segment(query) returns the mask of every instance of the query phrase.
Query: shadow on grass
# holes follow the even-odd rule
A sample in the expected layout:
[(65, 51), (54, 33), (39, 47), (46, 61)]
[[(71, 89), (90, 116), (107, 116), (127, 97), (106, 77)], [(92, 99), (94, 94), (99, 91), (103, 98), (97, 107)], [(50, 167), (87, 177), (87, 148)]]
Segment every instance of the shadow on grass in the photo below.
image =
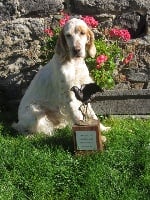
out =
[(47, 146), (53, 149), (53, 148), (56, 149), (56, 148), (59, 149), (63, 149), (64, 151), (68, 151), (72, 154), (74, 154), (74, 150), (73, 135), (71, 129), (72, 128), (67, 127), (66, 128), (57, 130), (58, 131), (55, 131), (53, 136), (49, 136), (41, 135), (37, 136), (37, 138), (36, 139), (32, 141), (32, 144), (38, 148), (42, 148), (43, 146)]
[(46, 147), (53, 149), (62, 149), (66, 151), (69, 151), (72, 155), (74, 152), (73, 134), (72, 132), (71, 127), (66, 126), (68, 127), (62, 129), (56, 130), (53, 135), (54, 136), (48, 136), (44, 134), (40, 133), (31, 135), (26, 135), (19, 133), (15, 130), (8, 124), (3, 122), (1, 122), (0, 125), (0, 134), (5, 137), (10, 137), (18, 139), (20, 138), (24, 140), (25, 139), (34, 146), (39, 149)]

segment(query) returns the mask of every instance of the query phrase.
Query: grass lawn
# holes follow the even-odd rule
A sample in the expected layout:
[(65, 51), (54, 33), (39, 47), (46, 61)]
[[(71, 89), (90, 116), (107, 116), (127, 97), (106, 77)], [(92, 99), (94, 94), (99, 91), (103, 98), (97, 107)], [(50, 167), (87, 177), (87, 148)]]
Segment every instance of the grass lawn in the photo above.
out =
[(107, 140), (104, 151), (101, 153), (96, 153), (91, 155), (79, 156), (75, 156), (73, 152), (73, 142), (71, 130), (69, 127), (56, 132), (55, 136), (51, 137), (46, 137), (42, 135), (38, 135), (32, 138), (27, 138), (23, 136), (18, 136), (7, 126), (3, 123), (0, 123), (0, 200), (70, 200), (146, 200), (150, 199), (150, 120), (130, 119), (121, 119), (111, 118), (103, 121), (105, 125), (111, 125), (112, 129), (107, 133), (105, 133)]

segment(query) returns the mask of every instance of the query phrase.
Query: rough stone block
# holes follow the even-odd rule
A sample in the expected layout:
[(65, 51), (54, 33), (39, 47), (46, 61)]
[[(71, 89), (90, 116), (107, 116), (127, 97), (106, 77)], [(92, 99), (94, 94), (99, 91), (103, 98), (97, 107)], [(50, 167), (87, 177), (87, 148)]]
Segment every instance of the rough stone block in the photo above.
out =
[(55, 14), (59, 11), (64, 9), (64, 4), (63, 6), (64, 0), (42, 0), (16, 0), (10, 1), (6, 0), (1, 2), (0, 3), (0, 21), (17, 18), (19, 17), (26, 16), (30, 17), (45, 16), (49, 16), (49, 14)]
[(44, 16), (44, 15), (48, 16), (50, 14), (56, 13), (64, 8), (63, 3), (65, 1), (61, 0), (54, 0), (56, 1), (52, 0), (39, 0), (35, 1), (33, 0), (29, 0), (23, 1), (25, 0), (20, 0), (20, 4), (19, 6), (21, 13), (21, 15), (30, 16), (37, 16), (41, 15)]
[(105, 93), (97, 95), (95, 102), (92, 103), (92, 106), (96, 114), (103, 115), (146, 115), (150, 114), (150, 90), (121, 90), (115, 91), (111, 90), (113, 91), (106, 91)]
[(93, 1), (89, 0), (72, 0), (71, 2), (70, 0), (70, 5), (72, 12), (86, 14), (86, 15), (88, 14), (92, 15), (95, 14), (110, 13), (114, 13), (115, 11), (115, 14), (122, 12), (126, 12), (127, 10), (131, 10), (140, 11), (138, 10), (145, 11), (149, 9), (147, 9), (150, 5), (150, 1), (148, 0), (133, 0), (129, 1), (125, 0), (118, 1), (114, 0), (97, 0)]

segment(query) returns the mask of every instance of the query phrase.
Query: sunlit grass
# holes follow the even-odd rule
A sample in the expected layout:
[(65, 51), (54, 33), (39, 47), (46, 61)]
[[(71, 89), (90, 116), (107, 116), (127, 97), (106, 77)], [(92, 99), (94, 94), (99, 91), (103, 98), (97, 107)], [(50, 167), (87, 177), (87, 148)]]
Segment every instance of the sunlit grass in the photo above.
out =
[(18, 200), (28, 199), (43, 200), (73, 200), (130, 200), (148, 200), (150, 195), (150, 126), (150, 120), (130, 119), (115, 119), (112, 118), (104, 120), (103, 124), (111, 125), (112, 130), (105, 134), (107, 141), (103, 152), (97, 153), (91, 155), (77, 156), (74, 155), (73, 141), (71, 129), (68, 127), (62, 130), (57, 131), (54, 137), (46, 137), (42, 135), (37, 135), (34, 137), (27, 138), (23, 136), (18, 136), (8, 127), (2, 123), (0, 125), (0, 199), (5, 200), (13, 199)]

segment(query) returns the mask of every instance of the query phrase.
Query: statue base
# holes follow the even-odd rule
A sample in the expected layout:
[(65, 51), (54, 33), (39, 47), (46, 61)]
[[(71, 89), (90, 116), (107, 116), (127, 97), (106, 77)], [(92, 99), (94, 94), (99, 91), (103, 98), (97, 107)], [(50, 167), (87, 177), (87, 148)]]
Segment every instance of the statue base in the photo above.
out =
[(74, 144), (75, 153), (78, 154), (83, 154), (96, 152), (101, 151), (103, 150), (102, 137), (101, 139), (100, 124), (98, 120), (89, 119), (91, 120), (85, 121), (79, 121), (75, 124), (74, 124), (72, 128), (73, 132)]

